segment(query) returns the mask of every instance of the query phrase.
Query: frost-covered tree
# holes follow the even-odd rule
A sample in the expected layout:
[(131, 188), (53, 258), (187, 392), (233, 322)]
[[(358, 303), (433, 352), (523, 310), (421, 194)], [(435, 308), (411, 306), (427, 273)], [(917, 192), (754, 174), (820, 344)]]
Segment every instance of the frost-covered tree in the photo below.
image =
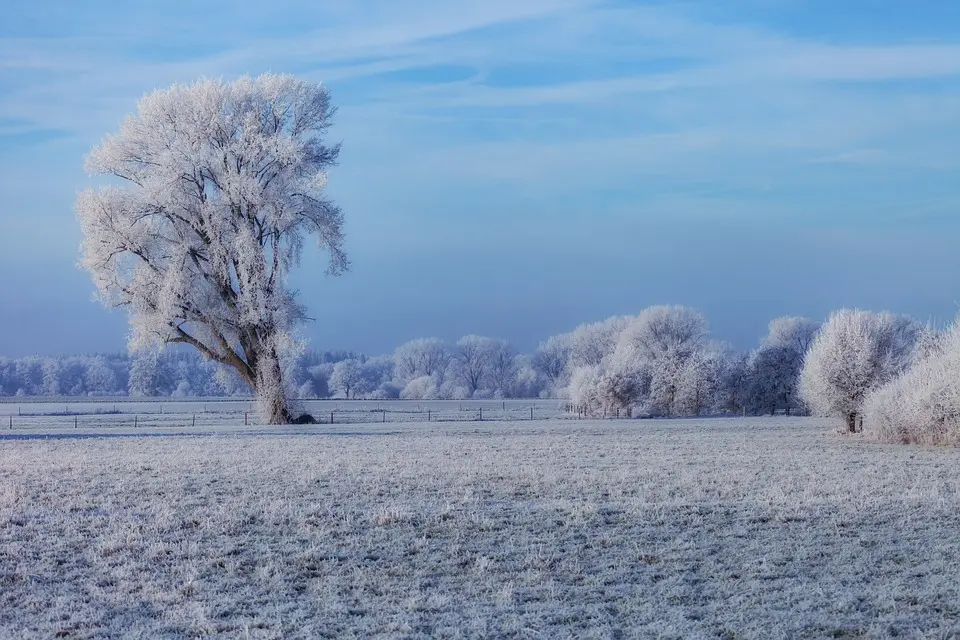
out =
[(532, 359), (532, 367), (546, 379), (554, 390), (564, 388), (569, 382), (569, 369), (571, 350), (571, 340), (570, 333), (552, 336), (540, 344)]
[(684, 381), (685, 371), (689, 360), (708, 345), (709, 330), (705, 317), (698, 311), (688, 307), (659, 305), (645, 309), (628, 324), (621, 333), (615, 354), (612, 359), (620, 371), (633, 371), (646, 377), (647, 381), (633, 388), (644, 391), (646, 412), (656, 415), (675, 415), (684, 413), (685, 409), (679, 406), (678, 399), (682, 386), (696, 379), (691, 373)]
[(859, 310), (843, 309), (833, 313), (817, 335), (805, 356), (800, 377), (799, 390), (803, 399), (815, 415), (844, 418), (848, 431), (854, 432), (866, 396), (907, 369), (916, 357), (916, 346), (922, 331), (921, 325), (911, 318), (886, 312), (876, 313)]
[(15, 370), (15, 374), (18, 381), (17, 391), (19, 395), (39, 395), (44, 385), (44, 374), (43, 359), (36, 356), (27, 356), (16, 361)]
[(761, 343), (765, 347), (790, 347), (794, 349), (802, 356), (808, 350), (821, 326), (820, 322), (808, 318), (791, 316), (783, 316), (770, 321), (768, 328), (768, 334)]
[(159, 395), (161, 379), (161, 368), (157, 351), (153, 349), (146, 349), (136, 354), (131, 364), (128, 391), (129, 396), (144, 396), (149, 397)]
[(60, 360), (53, 358), (45, 358), (42, 365), (43, 377), (42, 394), (49, 396), (56, 396), (61, 394), (60, 378), (61, 370)]
[(556, 389), (545, 376), (534, 367), (532, 363), (533, 357), (528, 355), (521, 355), (516, 358), (516, 371), (513, 384), (514, 394), (517, 397), (527, 398), (550, 397), (551, 392)]
[(604, 393), (601, 388), (603, 375), (603, 371), (599, 365), (579, 366), (573, 369), (568, 389), (571, 402), (580, 407), (584, 408), (588, 414), (597, 414), (604, 408)]
[(491, 351), (489, 360), (488, 387), (496, 397), (504, 398), (513, 396), (518, 369), (517, 354), (516, 350), (505, 340), (494, 340), (490, 347)]
[(120, 184), (82, 192), (75, 205), (83, 233), (82, 266), (91, 273), (102, 301), (108, 306), (128, 308), (131, 325), (131, 346), (135, 349), (159, 343), (184, 343), (192, 346), (209, 359), (232, 368), (255, 390), (267, 422), (275, 424), (289, 421), (283, 362), (297, 352), (295, 330), (306, 314), (285, 280), (290, 269), (298, 264), (305, 236), (313, 234), (330, 255), (328, 273), (339, 274), (349, 266), (342, 248), (342, 211), (324, 196), (327, 169), (335, 163), (339, 148), (321, 140), (334, 112), (326, 88), (286, 76), (268, 74), (234, 81), (206, 80), (154, 92), (141, 100), (137, 111), (88, 155), (87, 171), (117, 178)]
[[(696, 310), (680, 306), (655, 306), (645, 309), (635, 317), (617, 317), (592, 325), (582, 325), (572, 333), (571, 362), (573, 373), (568, 391), (575, 403), (584, 405), (591, 411), (639, 408), (649, 415), (695, 415), (713, 409), (720, 404), (720, 382), (727, 350), (708, 342), (708, 328), (704, 316)], [(611, 351), (610, 340), (616, 340)]]
[(763, 340), (759, 349), (753, 353), (750, 362), (749, 408), (752, 413), (776, 412), (781, 409), (788, 414), (800, 408), (797, 386), (804, 356), (820, 328), (820, 322), (800, 317), (779, 317), (770, 322), (767, 336)]
[(84, 385), (89, 395), (111, 395), (116, 393), (119, 389), (117, 377), (114, 371), (103, 357), (94, 357), (89, 360), (87, 364), (86, 374), (84, 380)]
[(749, 365), (749, 379), (747, 405), (750, 412), (756, 414), (768, 413), (773, 414), (782, 409), (788, 414), (799, 409), (801, 405), (797, 392), (798, 379), (804, 356), (820, 327), (820, 323), (806, 318), (796, 317), (781, 317), (770, 321), (768, 333), (761, 342), (761, 346), (751, 354)]
[(411, 380), (424, 376), (432, 376), (438, 384), (442, 384), (450, 362), (450, 355), (442, 340), (438, 338), (421, 338), (412, 340), (402, 345), (395, 350), (393, 357), (397, 381), (404, 385)]
[(798, 408), (797, 387), (804, 356), (793, 347), (785, 345), (764, 346), (755, 351), (750, 360), (749, 369), (750, 382), (749, 389), (749, 410), (755, 414), (769, 413), (773, 416), (780, 408), (789, 414)]
[[(394, 363), (392, 358), (387, 355), (368, 359), (359, 366), (359, 379), (355, 389), (355, 395), (366, 397), (376, 394), (382, 397), (390, 395), (382, 386), (392, 379), (394, 371)], [(382, 389), (384, 393), (375, 393)]]
[(356, 396), (358, 386), (362, 384), (361, 371), (361, 363), (356, 359), (350, 359), (341, 361), (335, 364), (328, 383), (331, 391), (335, 394), (341, 395), (346, 399), (350, 399)]
[(746, 410), (749, 400), (751, 379), (748, 354), (739, 353), (729, 353), (723, 363), (723, 368), (720, 374), (717, 409), (724, 412), (740, 413)]
[(634, 319), (629, 316), (614, 316), (599, 322), (581, 324), (569, 334), (570, 346), (570, 368), (598, 366), (607, 357), (612, 354), (616, 347), (622, 331)]
[(469, 335), (461, 338), (456, 345), (455, 357), (458, 376), (467, 389), (471, 396), (477, 393), (489, 376), (492, 357), (498, 345), (498, 341), (492, 338), (475, 335)]
[(721, 400), (723, 374), (726, 360), (730, 357), (728, 348), (720, 344), (711, 344), (704, 348), (695, 350), (683, 364), (679, 378), (678, 388), (674, 402), (673, 411), (676, 415), (695, 416), (714, 411), (720, 406)]
[(705, 317), (698, 310), (678, 305), (659, 305), (645, 309), (622, 330), (621, 344), (632, 348), (639, 357), (651, 360), (658, 359), (669, 353), (673, 353), (680, 357), (692, 355), (708, 339), (709, 331)]

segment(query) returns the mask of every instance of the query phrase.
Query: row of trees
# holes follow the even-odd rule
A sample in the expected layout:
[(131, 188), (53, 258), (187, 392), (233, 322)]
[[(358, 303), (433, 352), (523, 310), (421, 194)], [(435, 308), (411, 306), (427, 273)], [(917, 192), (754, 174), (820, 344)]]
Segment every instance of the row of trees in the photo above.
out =
[[(148, 397), (171, 396), (175, 397), (251, 395), (251, 388), (230, 370), (210, 361), (193, 351), (146, 351), (135, 354), (99, 354), (55, 357), (31, 356), (20, 358), (0, 357), (0, 396), (142, 396)], [(356, 357), (352, 352), (307, 352), (299, 357), (292, 368), (291, 375), (300, 381), (313, 380), (314, 376), (324, 384), (338, 361)], [(322, 395), (327, 395), (327, 386), (321, 386)]]
[(807, 318), (783, 317), (771, 321), (768, 334), (757, 349), (749, 353), (739, 353), (726, 344), (711, 338), (706, 318), (697, 310), (681, 306), (653, 306), (634, 316), (616, 316), (600, 322), (581, 325), (570, 333), (552, 337), (540, 345), (533, 363), (552, 381), (553, 389), (560, 393), (565, 389), (572, 400), (594, 414), (622, 411), (652, 416), (695, 416), (703, 414), (801, 412), (803, 408), (796, 394), (797, 379), (805, 352), (820, 324)]
[[(771, 322), (769, 334), (753, 353), (740, 353), (710, 337), (705, 317), (691, 308), (658, 306), (647, 309), (636, 316), (618, 316), (599, 322), (580, 325), (571, 332), (547, 338), (533, 354), (521, 354), (505, 340), (468, 334), (451, 345), (438, 338), (418, 338), (401, 345), (392, 354), (370, 358), (356, 353), (306, 352), (283, 366), (288, 396), (300, 397), (443, 399), (533, 397), (570, 398), (596, 415), (618, 410), (646, 415), (678, 416), (730, 412), (743, 413), (796, 412), (803, 410), (795, 391), (803, 355), (819, 325), (803, 318), (781, 318)], [(0, 359), (0, 395), (87, 395), (182, 396), (250, 395), (249, 383), (229, 369), (191, 352), (146, 350), (134, 355), (96, 355), (83, 357)]]
[[(530, 397), (568, 398), (593, 415), (616, 413), (651, 416), (695, 416), (709, 414), (811, 413), (843, 419), (849, 432), (861, 428), (888, 442), (960, 442), (960, 327), (940, 332), (907, 316), (846, 309), (833, 313), (824, 325), (802, 317), (781, 317), (770, 322), (768, 333), (753, 352), (741, 353), (712, 338), (704, 315), (692, 308), (679, 306), (653, 306), (634, 316), (616, 316), (547, 338), (532, 355), (520, 354), (505, 340), (469, 334), (451, 345), (437, 338), (412, 339), (388, 355), (370, 358), (351, 352), (304, 352), (285, 367), (289, 395), (300, 397), (443, 399)], [(143, 351), (136, 354), (98, 354), (85, 356), (0, 358), (0, 395), (76, 396), (80, 395), (185, 396), (252, 395), (252, 388), (229, 367), (224, 367), (192, 351)]]

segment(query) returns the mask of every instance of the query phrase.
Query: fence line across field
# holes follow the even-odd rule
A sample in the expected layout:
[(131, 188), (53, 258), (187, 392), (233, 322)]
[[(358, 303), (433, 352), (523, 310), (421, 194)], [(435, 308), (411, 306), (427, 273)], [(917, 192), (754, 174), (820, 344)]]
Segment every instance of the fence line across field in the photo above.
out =
[[(136, 407), (128, 403), (86, 402), (42, 405), (38, 403), (16, 407), (16, 412), (7, 411), (6, 430), (105, 428), (168, 428), (259, 425), (259, 418), (252, 403), (237, 403), (238, 407), (209, 406), (199, 402), (162, 403), (142, 403)], [(445, 401), (396, 403), (392, 401), (378, 403), (371, 401), (350, 401), (334, 402), (324, 400), (300, 402), (297, 408), (313, 416), (317, 423), (327, 425), (426, 422), (511, 422), (529, 420), (592, 418), (582, 407), (550, 401)]]

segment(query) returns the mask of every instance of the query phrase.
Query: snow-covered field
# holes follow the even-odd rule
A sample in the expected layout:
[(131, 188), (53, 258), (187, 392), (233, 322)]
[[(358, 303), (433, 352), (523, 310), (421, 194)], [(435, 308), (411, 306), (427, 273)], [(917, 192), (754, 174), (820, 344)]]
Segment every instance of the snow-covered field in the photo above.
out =
[[(427, 636), (760, 638), (795, 637), (953, 637), (960, 629), (960, 449), (879, 445), (833, 433), (835, 424), (812, 419), (757, 419), (394, 423), (286, 428), (225, 426), (191, 437), (0, 439), (0, 637), (184, 636), (269, 637)], [(116, 429), (89, 427), (83, 434), (117, 434)], [(71, 436), (62, 425), (51, 432)]]

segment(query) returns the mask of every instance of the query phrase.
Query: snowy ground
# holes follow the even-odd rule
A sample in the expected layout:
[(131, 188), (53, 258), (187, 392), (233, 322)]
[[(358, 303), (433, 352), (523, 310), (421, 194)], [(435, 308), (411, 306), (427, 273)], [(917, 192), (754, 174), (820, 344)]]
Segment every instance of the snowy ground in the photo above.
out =
[(960, 450), (879, 445), (833, 434), (834, 425), (813, 419), (768, 419), (673, 421), (539, 421), (323, 426), (283, 430), (225, 425), (200, 436), (0, 440), (0, 637), (182, 636), (269, 637), (427, 636), (761, 638), (952, 637), (960, 632)]

